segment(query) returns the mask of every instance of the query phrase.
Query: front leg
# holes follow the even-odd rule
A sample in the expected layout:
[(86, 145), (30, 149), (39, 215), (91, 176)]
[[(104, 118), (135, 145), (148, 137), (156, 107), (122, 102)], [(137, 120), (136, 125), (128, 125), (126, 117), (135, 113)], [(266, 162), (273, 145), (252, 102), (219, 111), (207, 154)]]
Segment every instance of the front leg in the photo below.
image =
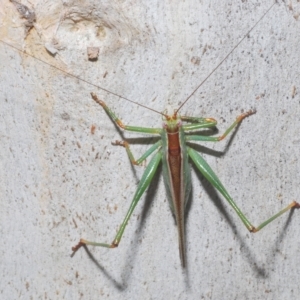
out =
[[(232, 124), (223, 134), (217, 137), (204, 136), (198, 135), (187, 135), (186, 137), (186, 141), (208, 141), (217, 142), (223, 140), (243, 119), (251, 115), (256, 113), (256, 111), (255, 110), (251, 110), (238, 116), (234, 122)], [(190, 127), (197, 126), (197, 124), (194, 124), (192, 125), (183, 126), (184, 131), (188, 130), (195, 129)], [(213, 126), (206, 126), (206, 129), (207, 128)], [(207, 119), (210, 120), (212, 119)], [(204, 128), (205, 128), (205, 127), (201, 127)], [(197, 129), (199, 128), (194, 128)]]
[(136, 132), (151, 134), (161, 134), (162, 130), (161, 128), (153, 128), (141, 127), (126, 125), (119, 119), (111, 109), (107, 106), (105, 102), (99, 99), (96, 94), (92, 93), (91, 94), (93, 100), (103, 107), (106, 112), (113, 121), (121, 128), (127, 131), (131, 131)]

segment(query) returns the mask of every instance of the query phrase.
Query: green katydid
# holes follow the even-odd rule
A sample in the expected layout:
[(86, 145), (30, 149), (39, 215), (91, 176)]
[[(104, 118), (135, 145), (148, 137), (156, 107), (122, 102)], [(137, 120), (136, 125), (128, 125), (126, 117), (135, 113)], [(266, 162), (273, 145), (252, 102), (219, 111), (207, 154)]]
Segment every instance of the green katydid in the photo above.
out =
[[(131, 162), (135, 165), (141, 165), (151, 154), (155, 153), (147, 166), (139, 183), (135, 194), (125, 217), (112, 243), (111, 244), (94, 242), (83, 239), (72, 249), (74, 254), (82, 245), (87, 245), (98, 246), (108, 248), (116, 248), (119, 244), (129, 220), (135, 208), (141, 197), (151, 182), (160, 163), (162, 161), (163, 175), (167, 196), (172, 211), (175, 217), (178, 230), (179, 250), (182, 267), (184, 268), (186, 264), (185, 257), (185, 208), (190, 194), (191, 184), (191, 174), (188, 160), (191, 159), (197, 168), (202, 174), (224, 197), (232, 207), (248, 230), (253, 233), (260, 230), (277, 218), (292, 208), (300, 208), (300, 204), (294, 201), (286, 207), (256, 227), (252, 224), (239, 208), (225, 188), (217, 176), (202, 156), (186, 143), (193, 141), (216, 142), (223, 140), (245, 117), (252, 115), (256, 111), (251, 110), (238, 116), (229, 128), (220, 136), (214, 137), (199, 134), (195, 135), (187, 133), (190, 131), (215, 127), (218, 122), (212, 118), (181, 116), (178, 113), (182, 107), (214, 72), (227, 58), (254, 28), (259, 22), (271, 9), (276, 4), (274, 3), (239, 42), (197, 87), (172, 115), (156, 112), (163, 116), (164, 120), (163, 128), (149, 128), (127, 125), (122, 122), (108, 106), (93, 93), (91, 93), (93, 100), (100, 104), (115, 124), (125, 131), (129, 131), (148, 134), (160, 135), (161, 139), (149, 148), (139, 159), (135, 159), (129, 145), (126, 141), (117, 142), (117, 144), (125, 147)], [(183, 121), (190, 124), (183, 125)]]
[[(183, 116), (178, 116), (177, 111), (172, 115), (164, 115), (164, 123), (163, 128), (153, 128), (137, 127), (123, 124), (121, 120), (113, 113), (109, 107), (93, 93), (91, 93), (93, 99), (104, 108), (106, 112), (117, 125), (124, 130), (149, 134), (157, 134), (161, 136), (161, 140), (157, 142), (144, 153), (139, 159), (135, 160), (129, 145), (126, 141), (116, 143), (125, 147), (131, 162), (135, 165), (140, 165), (149, 156), (154, 152), (157, 151), (147, 166), (141, 179), (138, 186), (129, 209), (112, 243), (110, 244), (93, 242), (81, 239), (78, 245), (72, 248), (74, 252), (84, 245), (88, 245), (99, 246), (109, 248), (114, 248), (118, 247), (127, 224), (138, 202), (153, 178), (160, 162), (162, 162), (163, 168), (163, 176), (169, 202), (171, 209), (175, 216), (178, 229), (179, 247), (182, 267), (185, 267), (184, 228), (185, 207), (189, 196), (191, 185), (190, 180), (190, 167), (188, 163), (188, 158), (191, 158), (196, 167), (211, 184), (222, 194), (238, 215), (243, 223), (249, 231), (254, 233), (258, 231), (287, 211), (293, 208), (299, 208), (300, 204), (294, 201), (286, 207), (256, 227), (255, 228), (252, 224), (242, 212), (231, 197), (217, 176), (200, 154), (185, 144), (191, 141), (206, 141), (217, 142), (222, 140), (246, 117), (256, 112), (251, 110), (238, 116), (231, 126), (227, 129), (223, 135), (217, 137), (213, 137), (201, 135), (187, 135), (186, 132), (205, 128), (211, 128), (217, 126), (217, 121), (212, 118), (207, 118)], [(190, 122), (192, 124), (182, 125), (182, 122)]]
[[(162, 139), (156, 143), (136, 161), (126, 141), (116, 143), (125, 147), (132, 164), (139, 165), (145, 161), (147, 157), (154, 153), (141, 179), (128, 211), (115, 238), (111, 244), (91, 242), (81, 239), (79, 243), (73, 249), (74, 252), (84, 245), (88, 245), (99, 246), (109, 248), (114, 248), (118, 246), (130, 217), (139, 200), (149, 185), (160, 162), (163, 164), (163, 172), (166, 189), (169, 202), (177, 223), (180, 254), (182, 266), (185, 267), (185, 242), (184, 244), (185, 208), (191, 187), (189, 159), (192, 160), (196, 167), (213, 186), (222, 194), (238, 215), (246, 227), (251, 232), (257, 232), (285, 212), (293, 208), (300, 207), (299, 203), (293, 202), (285, 208), (255, 228), (240, 210), (231, 197), (214, 172), (202, 157), (186, 143), (194, 141), (217, 142), (222, 140), (246, 117), (250, 116), (254, 111), (247, 112), (238, 116), (231, 126), (220, 137), (215, 137), (200, 135), (187, 134), (190, 131), (215, 127), (217, 123), (215, 119), (209, 118), (179, 116), (179, 111), (183, 106), (238, 46), (275, 4), (275, 2), (240, 41), (195, 89), (176, 111), (171, 116), (161, 113), (164, 118), (165, 125), (161, 128), (148, 128), (129, 126), (123, 124), (121, 120), (117, 117), (108, 106), (93, 93), (92, 98), (103, 107), (112, 120), (122, 129), (135, 132), (160, 135)], [(125, 100), (137, 103), (101, 87), (95, 86), (109, 93), (117, 96)], [(86, 82), (86, 81), (67, 73), (70, 76)], [(190, 123), (183, 126), (183, 122)], [(63, 69), (62, 72), (66, 73)]]

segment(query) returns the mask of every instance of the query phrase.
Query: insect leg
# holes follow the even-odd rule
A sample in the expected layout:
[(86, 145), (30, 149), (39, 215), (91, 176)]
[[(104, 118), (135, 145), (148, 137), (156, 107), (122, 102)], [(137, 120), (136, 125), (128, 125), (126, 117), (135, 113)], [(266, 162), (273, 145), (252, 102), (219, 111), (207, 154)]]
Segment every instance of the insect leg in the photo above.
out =
[(186, 116), (182, 116), (180, 117), (182, 121), (187, 122), (194, 123), (192, 124), (187, 124), (182, 126), (183, 130), (186, 131), (195, 130), (203, 128), (207, 128), (214, 127), (217, 125), (217, 121), (213, 118), (203, 118)]
[(250, 232), (256, 232), (258, 231), (287, 211), (292, 208), (300, 208), (300, 204), (294, 201), (289, 205), (267, 220), (259, 225), (258, 227), (254, 227), (247, 218), (242, 212), (228, 193), (224, 186), (222, 184), (217, 176), (208, 164), (196, 151), (189, 147), (187, 147), (188, 154), (195, 164), (197, 168), (210, 183), (222, 194), (235, 211), (242, 221), (246, 227)]
[(126, 148), (126, 151), (132, 164), (136, 165), (140, 165), (143, 161), (145, 161), (147, 157), (160, 147), (162, 146), (162, 142), (160, 139), (159, 141), (151, 146), (140, 158), (136, 160), (133, 155), (132, 151), (131, 151), (129, 143), (126, 141), (116, 141), (115, 140), (114, 145), (117, 145), (122, 146)]
[(106, 104), (106, 103), (98, 98), (96, 94), (92, 93), (91, 94), (93, 100), (102, 106), (106, 112), (117, 125), (121, 128), (128, 131), (132, 131), (137, 132), (151, 134), (159, 134), (163, 131), (162, 130), (161, 128), (153, 128), (141, 127), (135, 126), (125, 125)]
[[(217, 137), (212, 137), (196, 135), (190, 135), (186, 136), (186, 141), (210, 141), (217, 142), (223, 140), (240, 122), (245, 118), (255, 113), (255, 111), (251, 110), (238, 116), (236, 119), (228, 129), (221, 136)], [(201, 128), (207, 128), (215, 126), (218, 123), (215, 121), (215, 124), (211, 126), (212, 122), (208, 122), (205, 126), (200, 127), (199, 124), (184, 125), (183, 127), (184, 131), (193, 130)], [(213, 120), (215, 119), (206, 119), (209, 120)]]
[(137, 190), (134, 196), (130, 206), (124, 219), (112, 243), (110, 244), (94, 242), (89, 241), (82, 239), (80, 241), (76, 246), (72, 248), (73, 252), (76, 252), (81, 246), (86, 245), (90, 245), (103, 247), (110, 248), (116, 248), (119, 244), (127, 224), (139, 200), (151, 182), (159, 164), (161, 160), (162, 156), (161, 150), (156, 153), (147, 166), (145, 171), (138, 185)]

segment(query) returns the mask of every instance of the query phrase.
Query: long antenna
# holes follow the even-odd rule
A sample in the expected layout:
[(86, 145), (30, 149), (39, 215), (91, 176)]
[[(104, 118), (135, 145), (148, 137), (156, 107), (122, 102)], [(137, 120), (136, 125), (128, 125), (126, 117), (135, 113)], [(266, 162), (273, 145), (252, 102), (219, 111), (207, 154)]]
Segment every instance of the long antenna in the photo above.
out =
[(127, 101), (152, 111), (161, 115), (166, 116), (166, 115), (162, 113), (144, 105), (120, 95), (109, 90), (98, 85), (88, 81), (82, 78), (72, 74), (43, 60), (34, 56), (33, 55), (10, 44), (0, 39), (0, 43), (1, 42), (6, 45), (13, 48), (19, 52), (34, 58), (35, 59), (48, 66), (60, 71), (70, 77), (74, 78), (83, 82), (91, 86), (95, 87), (113, 95), (114, 95)]
[[(31, 54), (12, 45), (0, 39), (0, 42), (18, 51), (19, 52), (29, 56), (33, 58), (50, 67), (60, 71), (66, 75), (81, 81), (91, 86), (95, 87), (113, 95), (144, 108), (152, 111), (163, 116), (167, 117), (165, 114), (137, 102), (129, 99), (125, 97), (111, 91), (98, 85), (88, 81), (78, 76), (72, 74), (41, 59), (36, 57)], [(217, 65), (209, 74), (194, 90), (179, 107), (175, 112), (175, 116), (178, 112), (196, 92), (211, 76), (222, 64), (231, 54), (243, 41), (253, 30), (262, 19), (264, 18), (277, 2), (276, 0), (270, 7), (258, 20), (252, 27), (244, 36), (234, 47)]]
[(223, 63), (232, 53), (243, 41), (253, 30), (257, 25), (268, 13), (273, 7), (277, 2), (276, 0), (269, 8), (258, 20), (252, 27), (243, 37), (234, 47), (217, 65), (209, 74), (194, 90), (179, 107), (175, 112), (175, 116), (178, 112), (187, 102), (196, 92), (210, 77)]

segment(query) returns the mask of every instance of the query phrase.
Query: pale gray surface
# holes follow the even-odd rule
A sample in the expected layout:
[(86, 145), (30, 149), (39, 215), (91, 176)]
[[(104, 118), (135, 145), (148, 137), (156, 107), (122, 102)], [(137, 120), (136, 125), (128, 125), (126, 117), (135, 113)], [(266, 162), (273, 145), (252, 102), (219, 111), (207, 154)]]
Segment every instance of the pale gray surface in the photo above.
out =
[[(160, 116), (62, 74), (0, 43), (1, 146), (0, 150), (1, 168), (0, 181), (1, 243), (0, 250), (1, 272), (1, 299), (280, 299), (298, 299), (300, 292), (299, 278), (300, 272), (300, 212), (296, 210), (290, 220), (287, 214), (256, 235), (249, 234), (231, 208), (193, 171), (193, 197), (187, 221), (187, 245), (188, 273), (182, 273), (179, 259), (176, 228), (167, 202), (161, 176), (153, 187), (153, 192), (141, 200), (129, 224), (119, 248), (114, 250), (88, 247), (96, 262), (92, 261), (83, 248), (71, 259), (71, 249), (81, 237), (102, 242), (111, 242), (126, 212), (144, 167), (132, 167), (123, 148), (112, 146), (112, 141), (122, 138), (105, 113), (91, 98), (89, 93), (94, 90), (128, 124), (146, 126), (161, 126)], [(38, 15), (35, 27), (26, 38), (16, 8), (8, 0), (2, 0), (0, 10), (0, 38), (20, 48), (24, 48), (47, 61), (112, 91), (161, 111), (171, 104), (175, 109), (224, 57), (270, 5), (273, 1), (183, 1), (78, 1), (30, 1)], [(256, 225), (294, 200), (299, 200), (300, 170), (299, 154), (300, 136), (299, 75), (300, 23), (298, 19), (300, 8), (298, 1), (290, 1), (289, 7), (282, 3), (276, 6), (212, 77), (199, 90), (182, 110), (182, 114), (218, 118), (220, 132), (226, 129), (242, 110), (257, 109), (257, 114), (245, 120), (229, 145), (229, 139), (218, 144), (206, 143), (213, 155), (205, 154), (206, 159), (249, 219)], [(100, 46), (100, 59), (93, 63), (87, 61), (86, 49), (91, 46)], [(53, 43), (54, 37), (57, 41), (58, 54), (55, 59), (44, 51), (44, 45)], [(144, 142), (140, 147), (134, 138), (134, 153), (138, 156), (150, 146)], [(141, 135), (126, 132), (125, 137), (136, 138)], [(91, 134), (92, 125), (96, 126), (95, 133)]]

